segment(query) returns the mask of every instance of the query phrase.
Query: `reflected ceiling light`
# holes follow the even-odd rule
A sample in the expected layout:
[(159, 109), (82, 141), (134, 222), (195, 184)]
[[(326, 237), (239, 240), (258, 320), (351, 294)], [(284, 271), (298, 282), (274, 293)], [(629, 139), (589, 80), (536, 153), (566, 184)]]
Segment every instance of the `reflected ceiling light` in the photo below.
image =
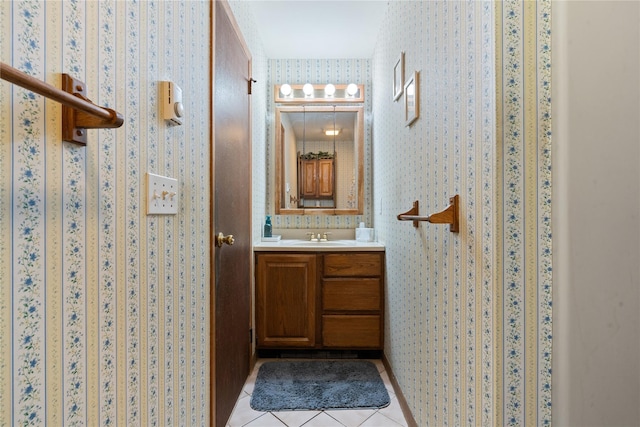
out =
[(308, 83), (306, 83), (303, 87), (303, 91), (306, 97), (310, 97), (313, 95), (314, 89), (312, 84)]
[(340, 133), (340, 129), (328, 129), (326, 130), (325, 131), (325, 135), (330, 136), (336, 136)]
[(348, 96), (353, 97), (357, 93), (358, 89), (357, 85), (353, 83), (352, 83), (348, 85), (346, 91), (348, 95)]
[(281, 94), (282, 92), (283, 96), (287, 97), (291, 95), (293, 91), (291, 86), (290, 85), (285, 83), (280, 88)]
[(333, 97), (336, 91), (336, 87), (332, 84), (330, 83), (326, 85), (324, 90), (327, 97)]

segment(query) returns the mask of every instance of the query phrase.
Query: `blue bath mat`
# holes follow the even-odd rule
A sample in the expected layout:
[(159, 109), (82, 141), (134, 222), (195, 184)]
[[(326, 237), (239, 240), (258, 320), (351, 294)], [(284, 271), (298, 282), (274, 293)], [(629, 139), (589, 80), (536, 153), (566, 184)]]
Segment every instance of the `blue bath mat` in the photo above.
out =
[(390, 401), (389, 395), (375, 365), (368, 361), (284, 361), (266, 362), (260, 367), (251, 399), (250, 406), (256, 411), (317, 410), (367, 408), (381, 408), (389, 405)]

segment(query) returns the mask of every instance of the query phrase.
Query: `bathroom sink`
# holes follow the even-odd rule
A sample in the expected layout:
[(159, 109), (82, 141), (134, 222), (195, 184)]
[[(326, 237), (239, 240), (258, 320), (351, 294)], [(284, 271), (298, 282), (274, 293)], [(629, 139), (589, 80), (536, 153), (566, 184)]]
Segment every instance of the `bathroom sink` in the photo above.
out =
[(317, 246), (341, 246), (354, 245), (357, 243), (354, 241), (335, 240), (333, 241), (320, 241), (298, 240), (292, 240), (290, 244), (294, 246), (314, 247)]
[(282, 240), (271, 242), (262, 241), (254, 244), (254, 251), (270, 251), (274, 252), (278, 251), (315, 252), (348, 251), (384, 251), (384, 245), (378, 242), (362, 242), (347, 239), (341, 240), (316, 241), (316, 242), (304, 239), (282, 239)]

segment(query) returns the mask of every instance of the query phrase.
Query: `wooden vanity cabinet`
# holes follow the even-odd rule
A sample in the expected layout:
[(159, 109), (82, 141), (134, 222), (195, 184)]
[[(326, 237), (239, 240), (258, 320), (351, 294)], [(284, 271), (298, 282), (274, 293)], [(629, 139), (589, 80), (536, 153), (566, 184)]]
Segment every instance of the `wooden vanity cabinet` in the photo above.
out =
[(257, 347), (262, 348), (311, 348), (316, 346), (316, 320), (317, 316), (316, 307), (317, 260), (315, 254), (291, 254), (272, 253), (256, 255), (256, 321)]
[(383, 348), (383, 311), (384, 303), (383, 278), (384, 252), (319, 252), (315, 253), (256, 253), (256, 324), (258, 348), (307, 348), (379, 350)]

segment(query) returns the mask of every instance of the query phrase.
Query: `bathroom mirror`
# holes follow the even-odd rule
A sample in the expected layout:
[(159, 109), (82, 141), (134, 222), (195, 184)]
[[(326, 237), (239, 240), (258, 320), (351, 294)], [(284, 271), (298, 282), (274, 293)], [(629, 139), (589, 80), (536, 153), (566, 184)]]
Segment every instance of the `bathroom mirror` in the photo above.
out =
[(275, 128), (276, 139), (275, 196), (276, 214), (283, 215), (323, 214), (338, 215), (357, 215), (363, 213), (364, 145), (364, 110), (362, 106), (322, 105), (300, 105), (276, 107)]

